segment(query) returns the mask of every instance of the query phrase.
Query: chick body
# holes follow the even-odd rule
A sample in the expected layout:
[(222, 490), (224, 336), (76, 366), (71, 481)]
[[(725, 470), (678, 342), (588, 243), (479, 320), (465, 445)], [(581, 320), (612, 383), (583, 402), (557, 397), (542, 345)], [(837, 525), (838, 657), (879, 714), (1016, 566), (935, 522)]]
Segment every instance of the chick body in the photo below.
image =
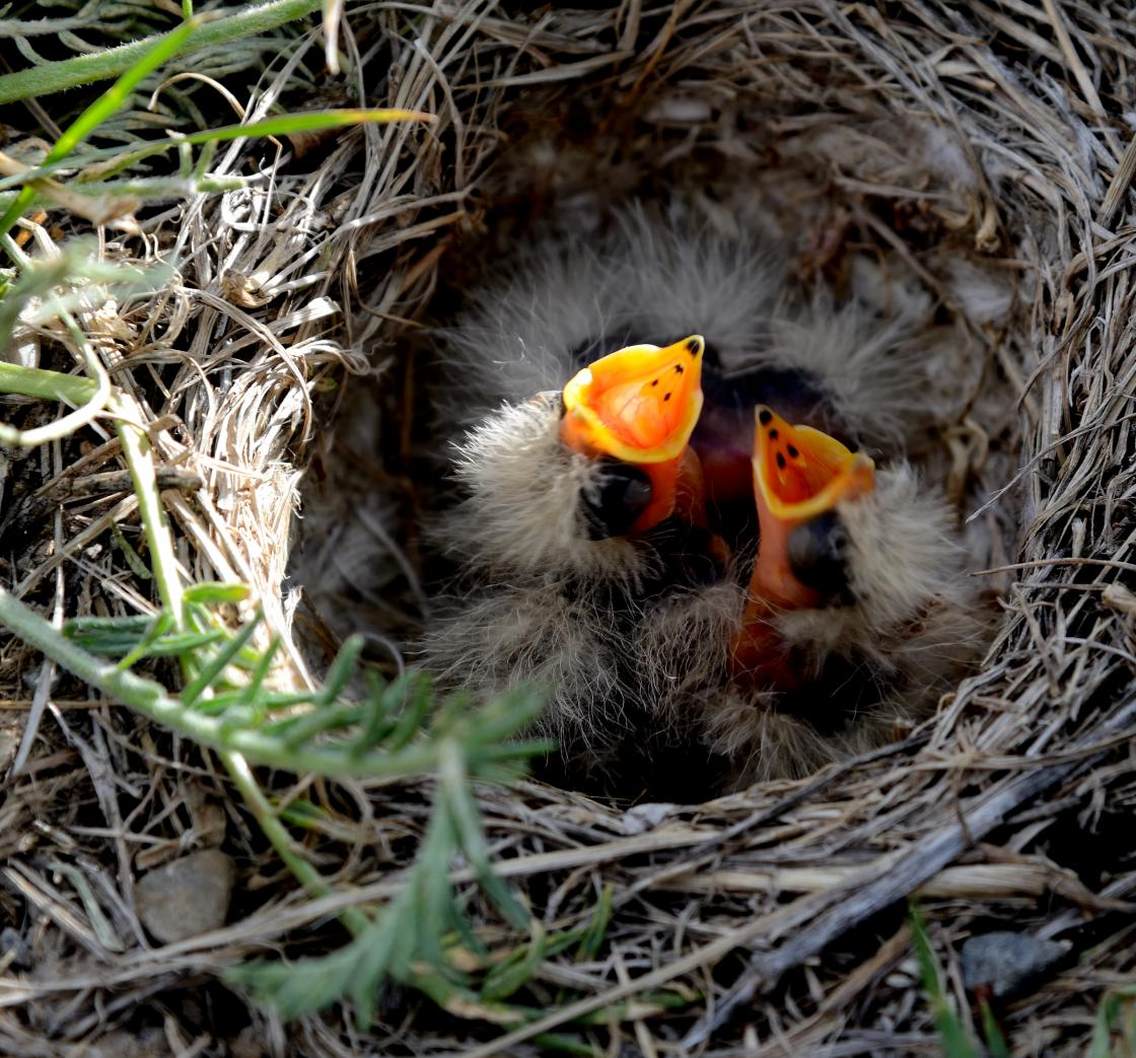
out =
[[(657, 220), (634, 208), (621, 216), (610, 235), (591, 243), (550, 238), (533, 245), (498, 282), (476, 291), (465, 314), (440, 337), (453, 384), (444, 410), (467, 430), (457, 443), (454, 470), (462, 498), (439, 525), (438, 538), (460, 571), (443, 613), (423, 646), (428, 665), (450, 680), (490, 691), (524, 680), (545, 684), (552, 695), (544, 727), (580, 760), (601, 762), (624, 736), (685, 730), (734, 762), (735, 782), (800, 773), (881, 738), (899, 719), (923, 713), (970, 653), (981, 629), (945, 504), (901, 456), (906, 442), (936, 418), (927, 404), (926, 367), (911, 318), (883, 320), (865, 308), (794, 296), (784, 249), (756, 237), (726, 238), (675, 219)], [(786, 658), (804, 677), (794, 694), (730, 672), (757, 532), (752, 495), (742, 487), (751, 454), (753, 406), (759, 403), (887, 457), (872, 496), (839, 506), (849, 590), (839, 602), (770, 616)], [(727, 537), (733, 559), (725, 562), (706, 528), (672, 518), (640, 537), (597, 533), (593, 513), (610, 480), (611, 467), (568, 449), (559, 441), (559, 389), (583, 364), (630, 343), (668, 343), (691, 332), (706, 335), (705, 408), (692, 442), (706, 470), (713, 529)]]

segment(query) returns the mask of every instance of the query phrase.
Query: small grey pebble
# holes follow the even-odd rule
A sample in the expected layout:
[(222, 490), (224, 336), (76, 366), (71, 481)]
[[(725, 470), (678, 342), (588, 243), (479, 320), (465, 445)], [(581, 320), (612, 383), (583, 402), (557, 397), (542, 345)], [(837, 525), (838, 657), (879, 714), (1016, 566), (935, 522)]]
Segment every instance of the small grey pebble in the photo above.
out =
[(988, 985), (996, 998), (1004, 998), (1018, 993), (1034, 979), (1044, 974), (1063, 958), (1069, 949), (1069, 943), (1038, 939), (1029, 934), (999, 931), (973, 937), (965, 942), (961, 950), (961, 964), (965, 986), (969, 991)]
[(193, 853), (146, 874), (138, 882), (135, 889), (136, 909), (147, 930), (159, 941), (171, 943), (204, 933), (224, 925), (235, 880), (235, 867), (230, 857), (216, 848)]

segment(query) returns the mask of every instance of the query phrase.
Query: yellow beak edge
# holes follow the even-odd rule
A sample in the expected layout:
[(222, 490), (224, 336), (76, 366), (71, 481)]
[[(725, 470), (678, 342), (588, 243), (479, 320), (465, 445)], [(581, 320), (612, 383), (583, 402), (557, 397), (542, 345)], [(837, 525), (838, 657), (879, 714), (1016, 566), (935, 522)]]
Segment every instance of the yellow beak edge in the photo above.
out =
[(679, 458), (689, 441), (702, 410), (701, 369), (705, 342), (701, 336), (693, 335), (664, 348), (648, 344), (626, 347), (597, 360), (574, 376), (563, 389), (564, 416), (560, 434), (565, 443), (578, 451), (611, 456), (627, 462), (641, 464), (661, 463)]

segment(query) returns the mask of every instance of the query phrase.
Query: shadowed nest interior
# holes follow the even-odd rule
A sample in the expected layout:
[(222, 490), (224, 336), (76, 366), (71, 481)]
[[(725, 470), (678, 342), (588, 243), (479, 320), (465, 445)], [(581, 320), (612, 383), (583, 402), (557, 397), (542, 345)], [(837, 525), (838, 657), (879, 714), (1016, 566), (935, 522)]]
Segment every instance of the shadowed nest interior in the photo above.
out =
[[(1133, 201), (1136, 31), (1123, 4), (845, 5), (818, 0), (794, 4), (704, 3), (527, 12), (478, 4), (348, 5), (345, 46), (363, 60), (340, 90), (348, 98), (432, 111), (436, 125), (363, 128), (316, 144), (287, 144), (284, 164), (259, 145), (232, 146), (225, 165), (262, 176), (245, 190), (197, 200), (155, 221), (149, 249), (179, 263), (162, 300), (122, 306), (112, 332), (127, 389), (149, 369), (173, 368), (159, 455), (201, 481), (164, 493), (184, 565), (194, 578), (248, 582), (288, 644), (290, 680), (310, 682), (346, 632), (365, 627), (390, 665), (425, 622), (429, 551), (418, 530), (434, 504), (429, 343), (422, 333), (538, 224), (586, 223), (627, 198), (661, 201), (681, 183), (708, 223), (729, 227), (748, 208), (802, 218), (801, 283), (933, 300), (937, 327), (966, 350), (970, 384), (951, 429), (932, 439), (943, 480), (982, 537), (999, 626), (980, 671), (943, 700), (934, 720), (878, 751), (796, 783), (767, 783), (704, 804), (628, 806), (532, 781), (479, 792), (490, 843), (546, 928), (584, 925), (605, 892), (613, 910), (604, 946), (589, 960), (553, 954), (535, 972), (526, 1000), (549, 1013), (523, 1026), (494, 1024), (492, 1010), (445, 1011), (397, 989), (367, 1035), (340, 1010), (285, 1025), (216, 984), (215, 972), (268, 947), (308, 953), (333, 948), (342, 934), (276, 863), (263, 859), (211, 762), (118, 709), (59, 710), (0, 808), (4, 911), (41, 970), (5, 990), (0, 1051), (71, 1056), (81, 1040), (123, 1055), (160, 1032), (203, 1054), (538, 1053), (541, 1034), (572, 1030), (615, 1053), (902, 1054), (934, 1052), (938, 1040), (913, 957), (904, 901), (916, 894), (963, 1021), (975, 1021), (958, 954), (967, 937), (997, 929), (1063, 942), (1065, 956), (1038, 985), (998, 1008), (1013, 1054), (1083, 1055), (1104, 994), (1133, 972), (1132, 756), (1134, 510)], [(148, 592), (108, 533), (133, 510), (120, 495), (68, 499), (6, 541), (5, 577), (23, 597), (46, 603), (60, 589), (70, 611), (120, 612)], [(419, 785), (357, 782), (317, 790), (338, 826), (309, 840), (325, 875), (359, 902), (387, 897), (428, 818)], [(133, 910), (132, 875), (191, 848), (222, 843), (244, 872), (231, 926), (173, 946), (148, 948)], [(263, 109), (291, 90), (296, 68), (320, 61), (314, 35), (268, 73), (251, 105)], [(8, 700), (26, 700), (40, 662), (12, 641), (2, 653)], [(23, 460), (18, 472), (36, 488), (84, 456), (59, 450)], [(581, 1030), (578, 1019), (635, 996), (633, 1016)], [(505, 928), (471, 896), (470, 908), (490, 943), (507, 943)], [(125, 240), (107, 252), (141, 256), (142, 243)], [(312, 522), (294, 527), (304, 496)]]

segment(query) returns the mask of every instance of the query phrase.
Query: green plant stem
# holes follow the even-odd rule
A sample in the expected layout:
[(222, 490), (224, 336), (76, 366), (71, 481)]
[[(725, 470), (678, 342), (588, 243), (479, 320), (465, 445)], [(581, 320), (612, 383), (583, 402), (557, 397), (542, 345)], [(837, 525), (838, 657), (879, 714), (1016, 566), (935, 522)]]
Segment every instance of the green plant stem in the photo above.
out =
[[(6, 444), (31, 447), (69, 435), (81, 427), (91, 422), (106, 409), (112, 397), (112, 388), (109, 376), (101, 363), (93, 353), (70, 313), (60, 305), (58, 309), (60, 318), (72, 333), (89, 375), (88, 380), (92, 387), (89, 398), (76, 409), (51, 423), (25, 431), (15, 429), (0, 422), (0, 441)], [(35, 385), (63, 384), (65, 389), (72, 389), (61, 381), (71, 376), (60, 375), (54, 380), (42, 377), (32, 380)], [(37, 369), (18, 368), (24, 372)]]
[[(150, 49), (168, 34), (160, 34), (117, 47), (0, 76), (0, 104), (41, 96), (118, 76), (133, 65)], [(205, 22), (192, 33), (183, 50), (184, 55), (210, 48), (222, 46), (232, 41), (263, 34), (320, 9), (323, 0), (274, 0), (268, 3), (227, 17)]]
[(94, 688), (163, 725), (214, 750), (239, 752), (255, 763), (301, 773), (310, 772), (327, 776), (384, 779), (402, 778), (434, 772), (439, 764), (440, 746), (412, 745), (394, 754), (385, 751), (355, 756), (348, 749), (332, 746), (306, 746), (289, 748), (277, 737), (250, 730), (228, 730), (221, 717), (208, 716), (184, 704), (155, 681), (126, 672), (76, 646), (49, 623), (7, 591), (0, 588), (0, 624)]
[[(291, 836), (254, 777), (244, 757), (230, 751), (221, 751), (220, 756), (231, 777), (273, 848), (310, 896), (317, 897), (328, 895), (332, 890), (319, 873), (298, 851)], [(370, 920), (359, 908), (348, 907), (341, 912), (340, 917), (349, 930), (357, 936), (368, 928)]]
[[(151, 567), (162, 603), (176, 630), (183, 631), (186, 627), (183, 590), (178, 573), (172, 537), (161, 502), (152, 450), (148, 434), (122, 417), (117, 426), (124, 456), (132, 477), (151, 557)], [(217, 747), (219, 757), (271, 845), (305, 890), (314, 897), (327, 895), (330, 889), (318, 872), (297, 850), (291, 837), (257, 782), (244, 756), (233, 749)], [(355, 935), (369, 926), (368, 917), (357, 908), (347, 908), (340, 917)], [(196, 662), (196, 653), (191, 651), (182, 656), (182, 670), (188, 686), (202, 675), (202, 667)], [(120, 412), (140, 413), (138, 405), (117, 393), (114, 399)]]
[(117, 392), (111, 400), (111, 410), (122, 416), (117, 423), (117, 433), (139, 502), (139, 508), (144, 530), (150, 549), (152, 570), (162, 604), (173, 618), (176, 630), (184, 630), (184, 611), (180, 581), (177, 574), (177, 562), (172, 539), (161, 503), (151, 445), (148, 435), (130, 420), (139, 417), (140, 411), (137, 404)]
[(91, 399), (97, 389), (97, 383), (88, 378), (52, 371), (0, 362), (0, 392), (47, 400), (59, 401), (78, 407)]

